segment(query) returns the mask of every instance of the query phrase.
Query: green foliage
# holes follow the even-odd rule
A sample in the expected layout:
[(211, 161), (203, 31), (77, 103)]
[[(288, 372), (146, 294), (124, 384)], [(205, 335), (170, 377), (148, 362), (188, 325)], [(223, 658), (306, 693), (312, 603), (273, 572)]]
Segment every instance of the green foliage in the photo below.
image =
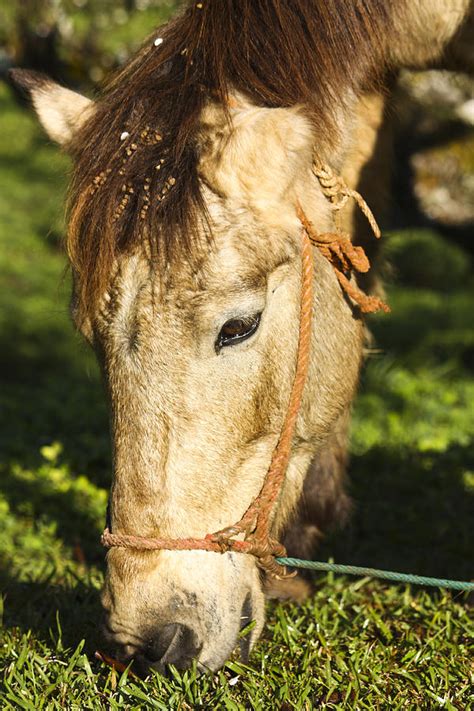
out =
[(135, 50), (153, 30), (167, 20), (177, 5), (176, 0), (23, 0), (19, 3), (3, 3), (0, 7), (0, 44), (14, 65), (26, 65), (30, 68), (49, 71), (68, 77), (68, 82), (83, 84), (93, 84), (102, 80), (111, 69), (120, 65)]
[(395, 272), (399, 283), (440, 292), (451, 291), (469, 280), (472, 269), (469, 256), (461, 249), (440, 236), (432, 230), (410, 230), (400, 233), (394, 233), (387, 239), (386, 256)]
[[(0, 580), (4, 607), (0, 664), (0, 706), (6, 709), (190, 708), (255, 709), (430, 708), (465, 709), (474, 705), (472, 660), (474, 627), (464, 596), (388, 585), (373, 581), (317, 576), (314, 596), (304, 606), (270, 605), (268, 626), (247, 667), (234, 659), (215, 675), (197, 676), (195, 669), (164, 679), (154, 675), (147, 683), (109, 670), (94, 659), (104, 556), (97, 542), (104, 520), (110, 465), (106, 415), (96, 362), (74, 332), (67, 316), (68, 277), (63, 278), (64, 258), (58, 250), (66, 159), (43, 139), (30, 116), (15, 106), (5, 88), (0, 91), (0, 367)], [(392, 314), (371, 319), (377, 351), (368, 361), (355, 411), (353, 434), (352, 491), (356, 505), (351, 527), (327, 540), (319, 557), (440, 576), (472, 578), (472, 504), (474, 495), (473, 410), (473, 284), (466, 271), (467, 256), (438, 235), (412, 232), (393, 235), (388, 247), (401, 279), (412, 287), (389, 287)], [(415, 289), (417, 252), (411, 244), (434, 244), (433, 255), (458, 277), (439, 287), (439, 264), (428, 279), (423, 271), (423, 290)], [(425, 270), (425, 256), (418, 266)]]
[[(107, 502), (107, 492), (97, 487), (85, 476), (72, 474), (68, 465), (60, 462), (62, 447), (58, 442), (41, 448), (44, 461), (35, 468), (27, 469), (14, 462), (2, 472), (4, 493), (0, 494), (0, 533), (5, 543), (0, 553), (0, 562), (20, 579), (29, 578), (38, 570), (38, 560), (31, 553), (45, 553), (45, 544), (48, 552), (42, 562), (42, 574), (50, 567), (56, 573), (62, 570), (68, 557), (63, 547), (87, 546), (91, 554), (96, 549)], [(59, 518), (58, 511), (63, 511)]]
[(352, 446), (354, 453), (361, 454), (379, 445), (392, 449), (406, 448), (419, 452), (443, 452), (455, 445), (469, 447), (474, 429), (474, 411), (471, 406), (474, 396), (474, 381), (469, 375), (462, 379), (452, 366), (432, 368), (421, 367), (414, 372), (401, 367), (387, 358), (376, 362), (368, 368), (364, 382), (364, 387), (355, 413)]

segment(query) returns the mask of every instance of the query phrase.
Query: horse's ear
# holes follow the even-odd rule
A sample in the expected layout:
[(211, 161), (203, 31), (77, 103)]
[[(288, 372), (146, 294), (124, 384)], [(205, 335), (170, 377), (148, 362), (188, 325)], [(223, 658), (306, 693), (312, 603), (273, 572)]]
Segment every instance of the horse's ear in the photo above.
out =
[(282, 203), (297, 178), (310, 169), (313, 149), (313, 132), (309, 121), (299, 108), (263, 108), (250, 105), (243, 100), (230, 105), (230, 122), (220, 106), (210, 105), (203, 113), (200, 169), (204, 178), (213, 189), (229, 197), (242, 197), (256, 207)]
[(14, 69), (9, 73), (13, 83), (30, 96), (34, 107), (41, 123), (50, 138), (61, 145), (67, 144), (72, 138), (74, 133), (91, 114), (93, 102), (79, 93), (74, 92), (59, 85), (46, 76), (37, 72), (19, 69)]

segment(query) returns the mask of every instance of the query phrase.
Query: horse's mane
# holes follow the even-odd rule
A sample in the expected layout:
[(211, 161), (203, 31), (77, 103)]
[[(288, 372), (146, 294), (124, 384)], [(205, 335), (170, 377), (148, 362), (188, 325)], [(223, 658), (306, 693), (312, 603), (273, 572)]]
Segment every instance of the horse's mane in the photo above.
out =
[(227, 105), (229, 90), (241, 92), (256, 104), (268, 107), (285, 107), (301, 104), (306, 107), (321, 145), (330, 146), (335, 139), (337, 116), (349, 93), (360, 93), (381, 61), (390, 3), (385, 0), (204, 0), (191, 3), (182, 14), (156, 32), (133, 59), (110, 80), (93, 114), (77, 134), (71, 146), (75, 165), (70, 195), (68, 251), (76, 275), (79, 307), (84, 316), (107, 286), (114, 257), (144, 241), (162, 264), (184, 250), (190, 254), (197, 223), (205, 213), (198, 172), (197, 135), (201, 110), (210, 98)]

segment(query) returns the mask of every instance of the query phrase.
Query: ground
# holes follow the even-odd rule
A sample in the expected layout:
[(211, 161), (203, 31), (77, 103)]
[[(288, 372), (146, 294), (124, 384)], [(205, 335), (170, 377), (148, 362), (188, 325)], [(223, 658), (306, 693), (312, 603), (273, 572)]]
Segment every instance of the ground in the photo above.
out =
[[(66, 311), (69, 282), (60, 245), (62, 203), (68, 160), (44, 139), (29, 113), (15, 104), (7, 88), (0, 88), (0, 379), (0, 568), (3, 614), (0, 648), (0, 704), (3, 709), (195, 708), (252, 709), (364, 709), (439, 708), (464, 710), (474, 704), (474, 619), (465, 595), (354, 578), (315, 575), (315, 594), (304, 606), (271, 604), (264, 634), (246, 667), (235, 660), (217, 674), (198, 677), (193, 670), (166, 680), (154, 675), (147, 683), (112, 671), (94, 659), (99, 590), (102, 578), (104, 554), (97, 540), (104, 523), (110, 467), (107, 419), (100, 381), (92, 354), (73, 331)], [(446, 236), (446, 230), (427, 222), (423, 228), (406, 226), (383, 238), (391, 265), (387, 291), (393, 314), (371, 318), (374, 341), (355, 408), (352, 440), (351, 489), (356, 506), (350, 527), (326, 540), (319, 558), (465, 580), (473, 578), (474, 424), (474, 285), (470, 252)], [(414, 166), (424, 172), (431, 156)]]

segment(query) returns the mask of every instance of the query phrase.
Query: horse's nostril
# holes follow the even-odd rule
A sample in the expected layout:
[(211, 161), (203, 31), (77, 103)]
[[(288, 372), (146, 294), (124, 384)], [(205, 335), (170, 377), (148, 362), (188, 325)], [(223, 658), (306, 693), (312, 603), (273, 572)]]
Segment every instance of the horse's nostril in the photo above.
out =
[(181, 669), (188, 667), (192, 661), (198, 654), (201, 648), (196, 633), (190, 628), (185, 625), (177, 623), (171, 623), (158, 628), (156, 637), (148, 646), (145, 651), (146, 658), (150, 661), (153, 667), (157, 662), (161, 668), (162, 665), (172, 664)]

